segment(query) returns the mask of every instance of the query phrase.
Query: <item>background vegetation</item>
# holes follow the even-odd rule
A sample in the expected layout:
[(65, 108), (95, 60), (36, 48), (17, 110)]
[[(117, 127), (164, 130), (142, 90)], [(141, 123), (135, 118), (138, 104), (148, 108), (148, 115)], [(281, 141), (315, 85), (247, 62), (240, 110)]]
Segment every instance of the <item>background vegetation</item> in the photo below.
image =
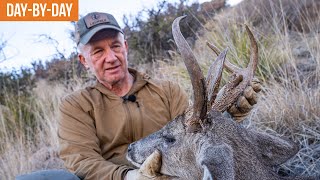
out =
[[(148, 16), (147, 20), (143, 20), (140, 15), (133, 17), (124, 17), (126, 36), (130, 46), (129, 59), (131, 66), (147, 72), (156, 78), (165, 78), (177, 82), (191, 94), (191, 89), (187, 72), (177, 51), (171, 35), (171, 25), (174, 18), (186, 13), (189, 17), (183, 22), (182, 29), (204, 71), (216, 56), (206, 45), (206, 41), (213, 43), (221, 50), (229, 46), (228, 59), (239, 66), (245, 67), (250, 49), (248, 39), (242, 24), (247, 24), (253, 32), (259, 44), (259, 67), (256, 74), (263, 84), (264, 89), (260, 95), (259, 102), (243, 124), (249, 128), (253, 128), (272, 134), (277, 133), (292, 139), (300, 144), (300, 150), (297, 155), (281, 166), (277, 167), (278, 172), (283, 175), (293, 174), (300, 175), (320, 175), (320, 65), (320, 2), (316, 0), (246, 0), (234, 7), (225, 7), (225, 1), (217, 0), (208, 3), (187, 5), (185, 0), (181, 0), (180, 3), (172, 4), (162, 1), (156, 8), (143, 10)], [(63, 168), (63, 164), (57, 157), (58, 144), (57, 139), (57, 115), (60, 98), (74, 90), (85, 86), (89, 78), (78, 63), (75, 52), (68, 57), (61, 56), (58, 51), (56, 56), (50, 59), (34, 62), (32, 68), (23, 68), (9, 72), (0, 72), (0, 179), (13, 179), (15, 175), (41, 169)], [(1, 50), (6, 46), (6, 40), (0, 37), (0, 62), (6, 59)], [(228, 74), (224, 74), (224, 79), (228, 78)]]

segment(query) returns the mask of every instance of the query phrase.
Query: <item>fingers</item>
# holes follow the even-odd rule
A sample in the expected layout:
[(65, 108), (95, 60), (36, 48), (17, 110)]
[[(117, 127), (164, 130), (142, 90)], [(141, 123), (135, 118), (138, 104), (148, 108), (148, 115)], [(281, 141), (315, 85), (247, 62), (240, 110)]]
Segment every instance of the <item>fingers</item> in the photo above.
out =
[(249, 112), (242, 112), (237, 108), (235, 104), (233, 105), (232, 105), (230, 109), (229, 108), (228, 113), (232, 116), (234, 120), (238, 122), (242, 122)]
[(233, 73), (233, 78), (232, 83), (234, 87), (238, 86), (241, 81), (242, 83), (243, 77), (242, 75), (234, 74)]
[(253, 78), (249, 86), (248, 85), (244, 91), (243, 95), (247, 100), (250, 104), (251, 105), (252, 105), (256, 104), (258, 100), (258, 96), (257, 93), (261, 91), (262, 87), (260, 82), (258, 78)]
[(257, 103), (258, 98), (257, 94), (254, 90), (252, 86), (248, 86), (244, 91), (243, 95), (246, 99), (250, 105), (253, 105)]
[(139, 174), (140, 173), (147, 177), (153, 177), (157, 176), (160, 170), (161, 166), (161, 155), (160, 151), (156, 150), (144, 161), (144, 162), (141, 166), (139, 170)]
[(235, 104), (234, 104), (228, 109), (228, 113), (232, 115), (233, 116), (235, 114), (241, 113), (238, 109), (238, 107), (237, 109)]
[(250, 111), (253, 107), (244, 96), (240, 96), (238, 99), (238, 101), (236, 103), (236, 108), (237, 108), (239, 112), (246, 113)]
[(232, 115), (233, 117), (236, 116), (240, 116), (241, 114), (245, 114), (249, 112), (253, 108), (243, 96), (241, 96), (236, 103), (231, 106), (228, 110), (228, 113)]
[(248, 115), (250, 111), (253, 107), (244, 96), (240, 96), (238, 99), (238, 101), (229, 108), (228, 113), (232, 116), (234, 120), (238, 122), (242, 122), (247, 115)]
[(255, 92), (260, 92), (262, 88), (262, 87), (261, 83), (259, 79), (254, 77), (251, 82), (250, 85), (253, 89)]
[(239, 122), (243, 121), (244, 119), (249, 113), (252, 109), (254, 104), (255, 105), (257, 103), (258, 99), (258, 92), (260, 92), (262, 88), (260, 81), (256, 77), (255, 79), (254, 77), (249, 86), (246, 87), (244, 91), (242, 96), (240, 96), (236, 102), (228, 109), (228, 113), (233, 117), (233, 119)]

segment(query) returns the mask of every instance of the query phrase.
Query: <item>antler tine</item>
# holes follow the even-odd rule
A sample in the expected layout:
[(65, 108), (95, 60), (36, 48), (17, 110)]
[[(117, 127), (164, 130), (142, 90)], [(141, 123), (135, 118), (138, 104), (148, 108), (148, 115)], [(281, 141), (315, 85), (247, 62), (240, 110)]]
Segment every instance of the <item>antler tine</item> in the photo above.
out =
[(220, 90), (215, 101), (212, 106), (212, 108), (218, 111), (222, 112), (229, 108), (239, 97), (250, 83), (251, 82), (254, 75), (255, 70), (257, 69), (258, 59), (258, 47), (255, 39), (252, 33), (248, 27), (249, 26), (245, 26), (250, 39), (251, 47), (250, 61), (247, 67), (247, 68), (236, 71), (232, 74), (230, 79), (223, 89)]
[(179, 50), (183, 58), (189, 74), (191, 80), (194, 93), (194, 101), (193, 110), (194, 108), (193, 114), (191, 120), (187, 122), (187, 126), (195, 124), (200, 123), (201, 123), (201, 120), (206, 116), (207, 110), (207, 105), (206, 88), (205, 79), (198, 63), (193, 53), (192, 54), (192, 50), (183, 36), (180, 30), (179, 24), (180, 20), (186, 17), (187, 16), (182, 16), (175, 19), (172, 26), (172, 31), (174, 39)]
[(208, 71), (207, 77), (206, 80), (207, 84), (208, 100), (208, 109), (211, 108), (212, 105), (218, 93), (219, 89), (220, 82), (222, 77), (223, 68), (228, 48), (227, 48), (221, 53), (220, 53), (216, 60), (212, 63)]
[[(228, 71), (233, 72), (238, 72), (242, 70), (231, 63), (226, 58), (224, 66)], [(221, 53), (220, 52), (218, 48), (213, 44), (207, 41), (206, 43), (211, 50), (214, 51), (217, 56)]]
[(251, 45), (251, 50), (250, 61), (247, 68), (251, 69), (252, 75), (252, 77), (257, 67), (258, 61), (258, 46), (256, 41), (254, 37), (252, 32), (251, 31), (246, 24), (245, 27), (249, 37)]

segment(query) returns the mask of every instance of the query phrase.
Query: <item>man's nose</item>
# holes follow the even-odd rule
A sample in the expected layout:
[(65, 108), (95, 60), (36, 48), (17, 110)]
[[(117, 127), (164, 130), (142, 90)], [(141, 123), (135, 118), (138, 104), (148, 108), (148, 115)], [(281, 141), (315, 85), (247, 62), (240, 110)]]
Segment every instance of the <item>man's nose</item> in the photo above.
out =
[(115, 54), (111, 49), (110, 51), (109, 51), (106, 53), (105, 62), (110, 63), (112, 63), (117, 60), (117, 58)]

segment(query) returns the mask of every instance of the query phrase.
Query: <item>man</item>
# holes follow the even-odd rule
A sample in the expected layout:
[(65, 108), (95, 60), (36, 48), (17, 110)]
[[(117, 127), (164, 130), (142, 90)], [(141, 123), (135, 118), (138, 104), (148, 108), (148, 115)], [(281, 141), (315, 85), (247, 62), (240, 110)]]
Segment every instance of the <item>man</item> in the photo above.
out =
[[(162, 128), (166, 123), (185, 111), (188, 105), (188, 99), (186, 93), (177, 85), (168, 81), (157, 81), (144, 74), (129, 68), (127, 59), (128, 45), (123, 33), (115, 18), (110, 14), (97, 12), (93, 12), (86, 15), (77, 22), (76, 29), (76, 37), (79, 53), (79, 59), (82, 64), (95, 75), (97, 81), (94, 86), (89, 86), (84, 89), (75, 92), (67, 96), (62, 100), (60, 108), (61, 114), (59, 124), (60, 157), (64, 162), (66, 167), (80, 178), (89, 179), (136, 179), (137, 171), (126, 159), (126, 151), (129, 144), (146, 136)], [(242, 118), (250, 111), (250, 107), (246, 112), (241, 113), (238, 109), (232, 115), (236, 114), (238, 118)], [(244, 103), (248, 104), (248, 100)]]

